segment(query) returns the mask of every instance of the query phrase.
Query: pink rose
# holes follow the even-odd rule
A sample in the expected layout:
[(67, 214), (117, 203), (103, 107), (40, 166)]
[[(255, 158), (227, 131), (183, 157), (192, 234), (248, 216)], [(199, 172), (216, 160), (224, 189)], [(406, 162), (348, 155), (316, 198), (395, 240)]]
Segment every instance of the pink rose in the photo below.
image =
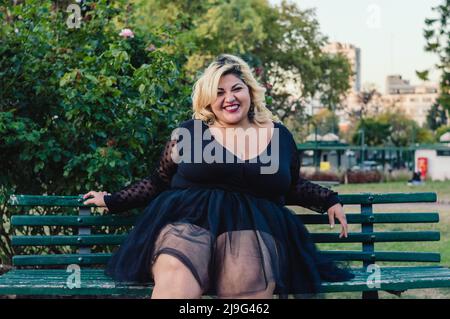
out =
[(134, 38), (134, 34), (131, 29), (125, 28), (124, 30), (123, 28), (119, 34), (121, 36), (125, 38)]

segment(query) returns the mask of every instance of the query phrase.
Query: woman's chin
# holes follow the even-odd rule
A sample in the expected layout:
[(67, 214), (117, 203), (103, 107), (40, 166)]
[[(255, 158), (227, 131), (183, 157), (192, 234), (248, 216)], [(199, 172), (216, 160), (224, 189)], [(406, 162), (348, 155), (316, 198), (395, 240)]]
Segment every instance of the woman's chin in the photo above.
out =
[(238, 115), (224, 116), (223, 122), (224, 122), (231, 125), (232, 124), (236, 124), (240, 123), (243, 119), (243, 116)]

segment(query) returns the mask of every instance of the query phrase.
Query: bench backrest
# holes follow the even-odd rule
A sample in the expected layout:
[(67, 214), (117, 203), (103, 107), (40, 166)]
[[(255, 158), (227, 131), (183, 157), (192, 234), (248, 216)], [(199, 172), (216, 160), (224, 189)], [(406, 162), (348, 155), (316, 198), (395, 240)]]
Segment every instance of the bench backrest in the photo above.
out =
[[(111, 248), (121, 244), (130, 228), (136, 220), (136, 215), (126, 216), (92, 213), (92, 206), (82, 205), (82, 196), (49, 196), (17, 195), (10, 198), (9, 205), (22, 207), (21, 214), (11, 216), (11, 225), (17, 234), (12, 237), (12, 245), (16, 247), (35, 247), (38, 252), (38, 247), (47, 247), (47, 251), (22, 254), (13, 256), (13, 266), (48, 266), (76, 264), (81, 265), (104, 265), (111, 256)], [(334, 243), (337, 249), (322, 251), (337, 260), (346, 261), (362, 261), (365, 266), (377, 262), (440, 262), (440, 253), (411, 251), (375, 251), (375, 243), (381, 242), (440, 241), (440, 231), (374, 231), (374, 226), (379, 224), (416, 223), (439, 223), (439, 216), (437, 212), (428, 212), (374, 213), (373, 204), (427, 203), (436, 202), (436, 193), (390, 193), (388, 194), (367, 194), (339, 195), (344, 205), (359, 205), (362, 211), (350, 214), (346, 209), (348, 223), (361, 225), (360, 232), (351, 232), (348, 238), (339, 240), (337, 230), (311, 234), (316, 243)], [(305, 224), (309, 225), (328, 224), (328, 215), (313, 214), (299, 214)], [(361, 249), (349, 251), (345, 249), (345, 243), (361, 243)], [(46, 210), (56, 207), (70, 211), (54, 214), (47, 214)], [(52, 232), (49, 227), (54, 227), (58, 231), (65, 230), (65, 236)], [(44, 211), (38, 214), (33, 211), (37, 207)], [(70, 249), (56, 250), (50, 248), (63, 247)], [(28, 231), (22, 231), (28, 227)]]

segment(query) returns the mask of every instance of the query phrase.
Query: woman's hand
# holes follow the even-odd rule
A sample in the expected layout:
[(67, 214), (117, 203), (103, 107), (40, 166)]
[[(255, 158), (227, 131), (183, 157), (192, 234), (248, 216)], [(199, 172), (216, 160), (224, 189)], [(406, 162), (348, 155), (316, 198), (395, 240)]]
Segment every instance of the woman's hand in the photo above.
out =
[(348, 227), (346, 218), (342, 205), (338, 203), (329, 208), (327, 212), (328, 213), (329, 221), (331, 228), (333, 228), (335, 224), (335, 219), (337, 219), (340, 223), (342, 228), (341, 231), (339, 238), (345, 237), (346, 239), (348, 236)]
[(108, 210), (104, 201), (104, 197), (105, 195), (109, 195), (110, 194), (104, 191), (103, 192), (89, 191), (89, 192), (83, 195), (83, 199), (90, 197), (89, 199), (85, 200), (83, 204), (86, 205), (93, 204), (99, 207), (105, 207), (106, 211), (108, 211)]

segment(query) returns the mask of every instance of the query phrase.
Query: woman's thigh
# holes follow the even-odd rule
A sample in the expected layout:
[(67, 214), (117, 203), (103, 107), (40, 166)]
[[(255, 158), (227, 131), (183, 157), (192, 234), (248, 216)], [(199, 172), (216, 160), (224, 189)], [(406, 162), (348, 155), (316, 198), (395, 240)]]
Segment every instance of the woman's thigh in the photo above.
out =
[(175, 299), (181, 298), (183, 299), (200, 298), (203, 292), (202, 288), (188, 267), (187, 267), (177, 258), (168, 254), (161, 253), (156, 259), (156, 260), (152, 267), (153, 277), (155, 282), (155, 286), (152, 293), (152, 299), (164, 299), (168, 298)]
[(268, 234), (252, 230), (241, 230), (222, 234), (217, 238), (214, 259), (216, 274), (215, 278), (218, 296), (222, 298), (254, 297), (259, 298), (271, 296), (275, 287), (274, 278), (274, 271), (276, 271), (276, 247), (275, 242), (272, 236)]
[[(157, 284), (158, 276), (162, 279), (162, 274), (166, 274), (179, 270), (181, 274), (188, 271), (204, 292), (208, 288), (209, 282), (208, 268), (211, 254), (211, 234), (205, 229), (195, 225), (187, 223), (172, 223), (165, 226), (160, 232), (155, 243), (154, 248), (151, 268), (153, 278)], [(169, 261), (166, 266), (162, 267), (157, 266), (158, 260)]]

